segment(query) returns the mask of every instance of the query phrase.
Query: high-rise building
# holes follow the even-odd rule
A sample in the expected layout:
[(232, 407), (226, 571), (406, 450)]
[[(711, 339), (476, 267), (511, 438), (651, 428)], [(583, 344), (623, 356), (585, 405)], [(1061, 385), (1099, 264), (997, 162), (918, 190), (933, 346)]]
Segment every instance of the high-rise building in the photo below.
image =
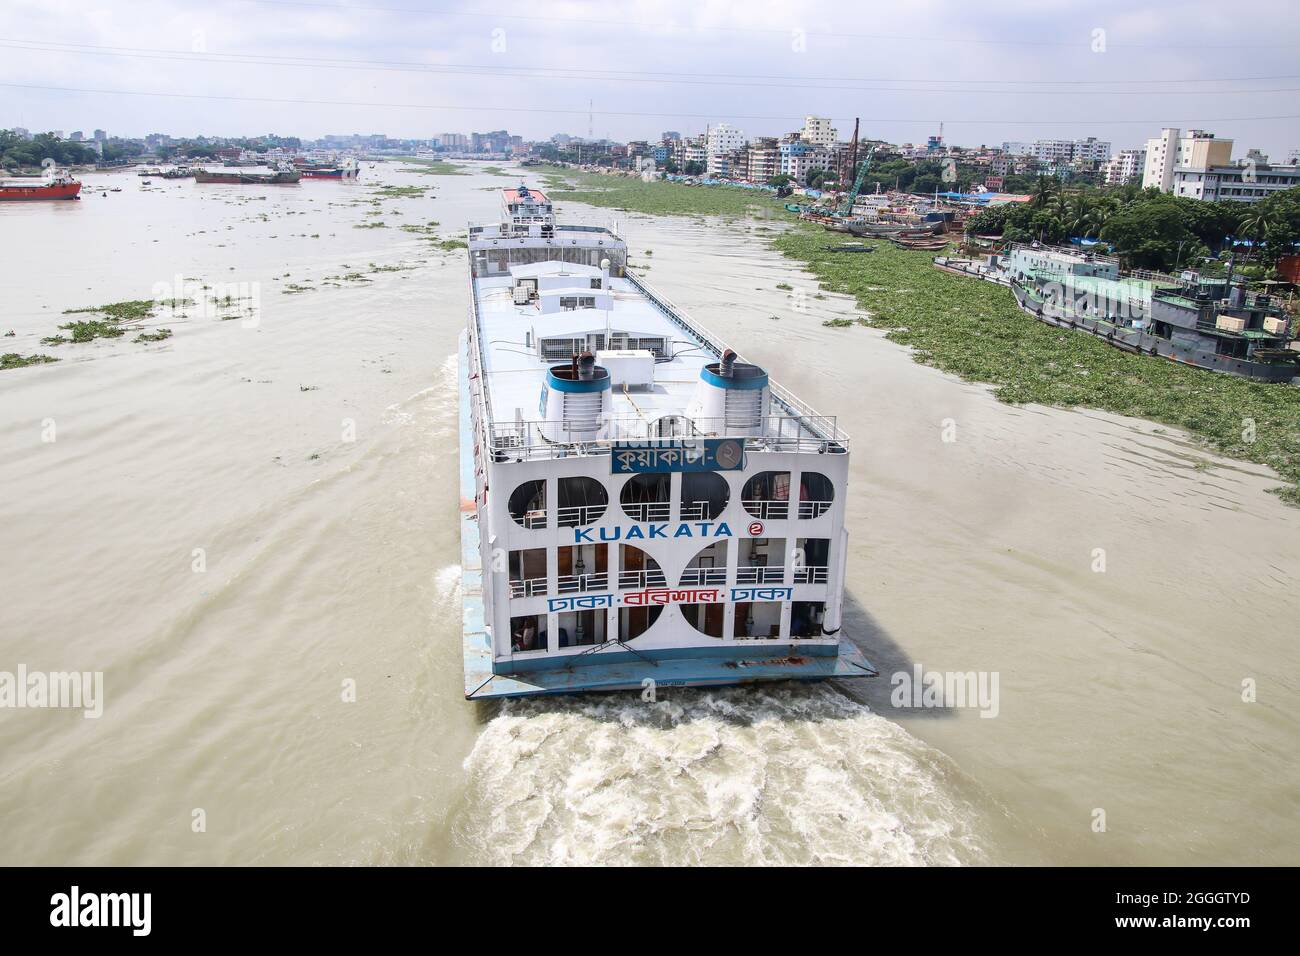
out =
[(734, 175), (736, 163), (732, 155), (744, 145), (746, 141), (742, 131), (726, 123), (721, 123), (709, 129), (707, 139), (707, 170), (710, 176), (727, 176)]
[(1213, 166), (1226, 166), (1230, 163), (1233, 141), (1229, 139), (1216, 139), (1214, 135), (1203, 130), (1191, 129), (1183, 136), (1178, 128), (1164, 128), (1159, 137), (1147, 140), (1142, 188), (1157, 188), (1164, 192), (1173, 192), (1176, 169), (1203, 170)]
[(800, 133), (800, 138), (807, 143), (828, 148), (835, 145), (838, 135), (837, 131), (831, 124), (831, 119), (809, 115), (805, 117), (804, 126)]
[(106, 141), (107, 137), (106, 131), (102, 129), (96, 129), (93, 133), (94, 140), (101, 143)]

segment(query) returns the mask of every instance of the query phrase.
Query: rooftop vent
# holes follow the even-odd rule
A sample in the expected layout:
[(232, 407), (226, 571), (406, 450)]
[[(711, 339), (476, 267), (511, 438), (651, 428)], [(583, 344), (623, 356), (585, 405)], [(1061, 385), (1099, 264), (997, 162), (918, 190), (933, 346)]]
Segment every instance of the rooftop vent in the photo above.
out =
[(702, 367), (694, 398), (687, 412), (701, 431), (710, 434), (749, 435), (762, 433), (770, 402), (770, 387), (767, 373), (759, 366), (740, 361), (733, 350), (727, 349), (719, 361)]
[(552, 366), (548, 371), (541, 399), (542, 433), (547, 440), (559, 443), (590, 441), (600, 438), (611, 411), (611, 378), (608, 370), (596, 364), (595, 355), (585, 352), (574, 356), (568, 364)]

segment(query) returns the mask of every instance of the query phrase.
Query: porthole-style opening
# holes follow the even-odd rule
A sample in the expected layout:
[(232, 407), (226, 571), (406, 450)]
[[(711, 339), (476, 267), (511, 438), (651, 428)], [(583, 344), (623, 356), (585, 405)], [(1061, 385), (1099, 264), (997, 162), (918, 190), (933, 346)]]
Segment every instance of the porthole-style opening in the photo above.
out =
[(789, 505), (791, 476), (789, 472), (764, 471), (752, 476), (746, 483), (742, 491), (742, 503), (746, 511), (754, 517), (766, 520), (783, 520), (789, 517)]
[(726, 508), (729, 500), (729, 487), (727, 481), (720, 475), (714, 472), (687, 472), (682, 475), (680, 499), (680, 516), (683, 521), (694, 520), (705, 521), (717, 519)]
[(547, 520), (546, 509), (546, 484), (544, 480), (531, 480), (521, 484), (512, 492), (508, 501), (508, 509), (513, 520), (522, 527), (532, 529), (546, 527)]
[(801, 476), (799, 514), (800, 519), (809, 519), (819, 517), (831, 508), (834, 500), (834, 485), (825, 475), (814, 472), (803, 472)]
[(685, 587), (696, 587), (726, 584), (727, 566), (727, 540), (718, 540), (705, 547), (693, 557), (681, 574), (679, 585)]
[(721, 603), (699, 603), (695, 604), (683, 604), (679, 606), (684, 619), (699, 631), (708, 636), (718, 638), (723, 638), (725, 605)]
[(620, 494), (620, 502), (625, 513), (632, 521), (641, 522), (667, 521), (670, 514), (670, 474), (638, 474), (632, 476), (624, 485)]
[(627, 545), (620, 545), (620, 570), (618, 578), (619, 589), (643, 589), (649, 587), (666, 587), (666, 578), (656, 559), (635, 546)]
[(623, 607), (619, 609), (619, 641), (630, 641), (649, 630), (659, 618), (663, 611), (663, 606), (650, 606), (646, 607)]
[(608, 505), (608, 494), (605, 488), (598, 480), (585, 476), (559, 478), (557, 482), (557, 523), (559, 527), (570, 527), (592, 525), (601, 519)]

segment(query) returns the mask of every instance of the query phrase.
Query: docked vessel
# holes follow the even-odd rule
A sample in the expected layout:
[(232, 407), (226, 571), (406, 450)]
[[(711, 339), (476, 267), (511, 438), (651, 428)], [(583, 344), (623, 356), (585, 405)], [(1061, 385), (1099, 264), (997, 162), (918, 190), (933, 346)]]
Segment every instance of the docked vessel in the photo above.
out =
[(64, 170), (51, 170), (42, 176), (7, 180), (0, 180), (0, 201), (78, 200), (82, 184)]
[(1247, 291), (1243, 282), (1234, 278), (1232, 264), (1225, 277), (1208, 277), (1189, 271), (1178, 277), (1123, 275), (1114, 257), (1026, 245), (1015, 245), (986, 264), (940, 257), (934, 261), (940, 267), (1008, 285), (1021, 308), (1042, 322), (1091, 334), (1122, 350), (1159, 357), (1213, 371), (1276, 382), (1287, 382), (1300, 375), (1300, 344), (1293, 333), (1290, 316), (1274, 296)]
[(626, 270), (626, 243), (613, 229), (558, 224), (545, 194), (522, 186), (504, 190), (500, 222), (469, 227), (470, 317), (461, 345), (461, 468), (465, 691), (469, 699), (665, 686), (723, 685), (757, 681), (873, 676), (875, 671), (841, 631), (847, 536), (843, 526), (849, 443), (833, 417), (820, 416)]
[(356, 178), (360, 170), (354, 159), (347, 159), (341, 162), (333, 163), (317, 162), (301, 158), (294, 161), (294, 165), (300, 172), (303, 178), (316, 179), (347, 179)]
[(200, 167), (193, 172), (196, 183), (274, 185), (299, 183), (302, 174), (296, 169), (281, 167), (268, 172), (247, 172), (215, 171)]

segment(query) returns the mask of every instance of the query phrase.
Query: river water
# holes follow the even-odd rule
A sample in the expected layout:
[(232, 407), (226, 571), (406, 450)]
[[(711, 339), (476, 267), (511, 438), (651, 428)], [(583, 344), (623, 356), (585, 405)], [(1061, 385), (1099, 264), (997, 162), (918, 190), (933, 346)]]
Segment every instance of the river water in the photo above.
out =
[[(883, 672), (877, 681), (664, 693), (651, 705), (634, 695), (470, 705), (461, 698), (456, 347), (469, 302), (463, 250), (443, 250), (400, 226), (435, 222), (443, 239), (496, 214), (501, 175), (422, 176), (382, 163), (356, 183), (306, 182), (295, 187), (228, 187), (89, 173), (81, 202), (0, 205), (0, 329), (4, 352), (58, 354), (64, 361), (0, 374), (0, 669), (103, 671), (105, 705), (99, 720), (72, 710), (0, 709), (0, 863), (146, 864), (597, 863), (1294, 863), (1300, 793), (1295, 581), (1300, 580), (1300, 514), (1264, 491), (1277, 483), (1259, 467), (1206, 456), (1174, 431), (1101, 413), (999, 405), (985, 389), (924, 367), (870, 328), (825, 328), (822, 320), (858, 314), (768, 247), (769, 224), (660, 219), (561, 203), (562, 219), (620, 224), (649, 281), (822, 411), (838, 414), (853, 440), (847, 630)], [(73, 309), (167, 292), (197, 301), (145, 321), (174, 331), (169, 339), (40, 346)], [(996, 717), (971, 707), (895, 707), (889, 675), (916, 669), (996, 676)], [(377, 183), (431, 187), (423, 198), (373, 198)]]

